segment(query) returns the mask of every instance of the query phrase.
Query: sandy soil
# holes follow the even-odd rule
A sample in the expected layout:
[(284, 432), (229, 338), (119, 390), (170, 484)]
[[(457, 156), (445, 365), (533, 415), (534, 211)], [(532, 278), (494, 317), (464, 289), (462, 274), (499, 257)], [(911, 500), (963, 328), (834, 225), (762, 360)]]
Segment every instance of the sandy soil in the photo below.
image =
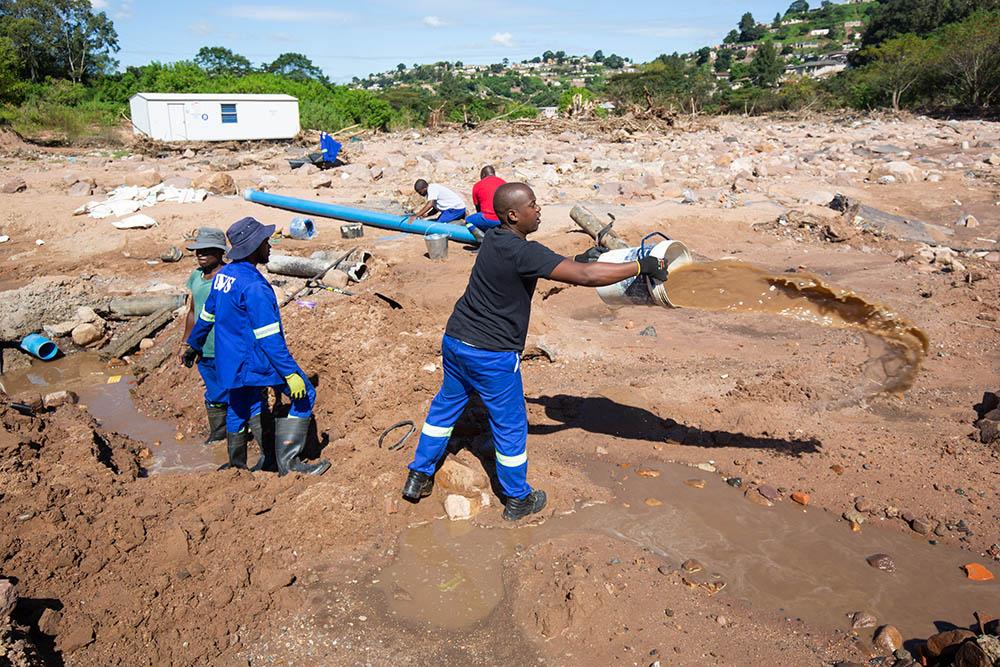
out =
[[(548, 522), (588, 500), (613, 500), (613, 494), (585, 472), (590, 462), (712, 464), (718, 475), (776, 488), (784, 504), (792, 490), (809, 492), (817, 521), (838, 522), (845, 541), (852, 535), (845, 511), (865, 518), (861, 531), (892, 531), (968, 550), (968, 559), (1000, 571), (1000, 450), (979, 442), (973, 423), (983, 391), (998, 390), (1000, 203), (1000, 168), (987, 161), (1000, 150), (1000, 126), (978, 122), (947, 123), (921, 118), (816, 118), (785, 120), (717, 120), (615, 142), (582, 131), (509, 136), (497, 131), (371, 137), (350, 145), (353, 170), (335, 173), (332, 188), (312, 188), (309, 177), (287, 170), (283, 146), (227, 156), (236, 185), (389, 210), (408, 196), (411, 180), (429, 175), (467, 191), (481, 163), (494, 162), (501, 176), (526, 178), (537, 188), (544, 213), (537, 239), (570, 256), (590, 243), (567, 215), (576, 201), (615, 215), (618, 234), (632, 242), (657, 229), (683, 241), (702, 258), (734, 257), (777, 271), (804, 269), (888, 305), (927, 331), (932, 348), (914, 387), (902, 398), (862, 392), (869, 341), (851, 332), (820, 329), (768, 316), (604, 306), (592, 289), (539, 283), (528, 348), (542, 344), (555, 358), (528, 355), (523, 365), (530, 426), (530, 482), (549, 491)], [(404, 418), (420, 423), (440, 380), (439, 338), (475, 257), (454, 243), (445, 262), (428, 261), (421, 240), (368, 228), (361, 244), (372, 252), (371, 279), (351, 288), (358, 295), (314, 294), (315, 309), (292, 303), (282, 311), (290, 347), (302, 367), (317, 376), (319, 446), (334, 468), (320, 480), (229, 472), (143, 476), (141, 444), (104, 432), (76, 405), (33, 419), (1, 407), (0, 576), (16, 577), (22, 600), (14, 617), (33, 629), (48, 659), (76, 665), (201, 664), (602, 664), (828, 664), (871, 657), (872, 630), (810, 625), (721, 593), (711, 595), (658, 572), (663, 557), (594, 529), (525, 542), (502, 565), (502, 600), (485, 621), (451, 631), (393, 617), (370, 582), (394, 562), (407, 527), (441, 518), (444, 489), (414, 507), (397, 498), (414, 440), (395, 453), (375, 446), (382, 429)], [(181, 288), (194, 262), (147, 264), (198, 225), (226, 226), (245, 214), (285, 227), (293, 214), (216, 195), (200, 204), (161, 204), (143, 211), (159, 221), (154, 229), (123, 231), (71, 211), (89, 199), (64, 194), (73, 179), (87, 177), (110, 189), (136, 169), (155, 167), (163, 176), (195, 175), (224, 165), (208, 148), (193, 157), (58, 153), (21, 147), (0, 160), (0, 181), (20, 175), (29, 188), (0, 200), (0, 288), (16, 288), (44, 276), (66, 276), (101, 293), (140, 293), (162, 283)], [(821, 202), (834, 192), (950, 230), (947, 245), (984, 251), (960, 256), (960, 268), (925, 261), (918, 242), (851, 230), (842, 243), (824, 240), (822, 224), (845, 224)], [(142, 410), (196, 436), (203, 420), (198, 378), (171, 361), (146, 377), (135, 393)], [(279, 252), (345, 251), (358, 243), (339, 239), (337, 222), (320, 220), (317, 240), (279, 242)], [(476, 449), (484, 442), (482, 409), (471, 408), (456, 431), (455, 446)], [(915, 167), (914, 181), (878, 185), (878, 167), (893, 159)], [(496, 497), (473, 521), (491, 532), (502, 529)], [(272, 277), (283, 294), (296, 290), (302, 281)], [(966, 213), (978, 218), (974, 229), (953, 224)], [(458, 456), (477, 471), (481, 464), (466, 450)], [(698, 203), (680, 203), (685, 189), (694, 190)], [(884, 143), (906, 153), (872, 153)], [(973, 618), (939, 619), (968, 628)], [(394, 311), (376, 291), (404, 305)]]

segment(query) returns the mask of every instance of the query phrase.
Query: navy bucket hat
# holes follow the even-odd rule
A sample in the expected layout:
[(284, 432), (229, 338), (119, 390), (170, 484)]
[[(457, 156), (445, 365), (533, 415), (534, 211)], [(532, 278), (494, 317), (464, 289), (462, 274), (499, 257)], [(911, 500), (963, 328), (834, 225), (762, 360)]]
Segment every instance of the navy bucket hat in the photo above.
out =
[(275, 225), (264, 225), (252, 217), (245, 217), (231, 225), (226, 233), (230, 243), (231, 247), (226, 257), (234, 261), (242, 260), (249, 256), (265, 241), (271, 237), (275, 230)]

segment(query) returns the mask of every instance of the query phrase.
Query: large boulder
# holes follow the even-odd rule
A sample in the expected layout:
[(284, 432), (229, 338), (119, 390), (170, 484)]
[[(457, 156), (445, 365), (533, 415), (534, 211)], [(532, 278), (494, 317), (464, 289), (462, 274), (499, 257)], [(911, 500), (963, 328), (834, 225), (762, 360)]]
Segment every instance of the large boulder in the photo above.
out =
[(923, 179), (920, 170), (907, 162), (899, 161), (894, 161), (886, 163), (879, 164), (872, 168), (870, 176), (877, 179), (889, 176), (893, 177), (897, 183), (912, 183)]
[(71, 334), (73, 342), (81, 347), (85, 347), (93, 344), (99, 341), (103, 336), (103, 326), (95, 323), (82, 323), (73, 329)]
[(162, 183), (162, 178), (159, 172), (154, 169), (144, 169), (139, 171), (133, 172), (126, 174), (124, 181), (126, 185), (150, 188)]
[(193, 184), (195, 188), (203, 189), (217, 195), (232, 195), (237, 193), (237, 188), (234, 180), (228, 173), (222, 172), (213, 172), (203, 174), (194, 180)]
[(11, 194), (21, 192), (27, 189), (27, 185), (23, 178), (19, 177), (15, 177), (7, 180), (0, 181), (0, 193)]

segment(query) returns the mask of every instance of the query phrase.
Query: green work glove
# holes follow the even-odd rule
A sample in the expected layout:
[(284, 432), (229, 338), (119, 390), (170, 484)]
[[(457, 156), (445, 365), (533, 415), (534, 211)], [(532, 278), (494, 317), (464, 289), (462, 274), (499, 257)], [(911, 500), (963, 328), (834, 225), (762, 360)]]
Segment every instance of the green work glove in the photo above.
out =
[(306, 389), (304, 380), (298, 374), (294, 373), (285, 377), (285, 379), (290, 391), (290, 397), (293, 399), (298, 399), (306, 397)]

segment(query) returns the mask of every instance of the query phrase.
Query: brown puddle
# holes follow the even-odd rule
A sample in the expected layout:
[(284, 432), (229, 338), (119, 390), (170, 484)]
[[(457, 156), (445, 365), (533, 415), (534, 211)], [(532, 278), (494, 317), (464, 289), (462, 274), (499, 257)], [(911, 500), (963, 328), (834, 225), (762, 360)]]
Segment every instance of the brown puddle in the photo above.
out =
[[(396, 561), (379, 573), (375, 588), (384, 595), (390, 618), (414, 624), (453, 630), (470, 627), (486, 619), (504, 597), (502, 567), (517, 547), (537, 544), (562, 535), (598, 531), (644, 547), (674, 567), (692, 557), (704, 564), (704, 571), (688, 577), (698, 583), (727, 583), (719, 595), (744, 600), (763, 612), (776, 612), (830, 629), (849, 630), (848, 614), (860, 610), (870, 611), (883, 623), (895, 624), (906, 638), (923, 638), (937, 632), (935, 621), (965, 627), (972, 623), (974, 610), (991, 608), (1000, 594), (1000, 581), (974, 582), (967, 580), (960, 566), (977, 559), (972, 553), (948, 546), (935, 545), (890, 529), (867, 525), (857, 534), (822, 510), (807, 510), (786, 500), (769, 509), (747, 502), (740, 490), (728, 487), (717, 475), (703, 474), (704, 488), (684, 483), (700, 473), (687, 466), (668, 464), (644, 466), (662, 473), (651, 479), (605, 463), (592, 463), (587, 468), (593, 479), (616, 494), (613, 503), (581, 506), (574, 512), (552, 517), (542, 524), (515, 528), (488, 528), (443, 519), (404, 531)], [(890, 554), (897, 570), (891, 574), (871, 568), (865, 558), (877, 553)], [(663, 504), (652, 506), (644, 502), (653, 497)]]
[(928, 338), (923, 331), (885, 306), (870, 302), (854, 292), (824, 283), (818, 276), (805, 272), (773, 274), (753, 265), (733, 260), (721, 260), (685, 265), (671, 271), (665, 286), (670, 303), (678, 307), (714, 311), (770, 313), (829, 328), (850, 329), (875, 336), (884, 343), (885, 351), (875, 352), (868, 366), (876, 372), (875, 390), (900, 395), (912, 386), (929, 346)]
[(95, 353), (81, 353), (62, 357), (51, 362), (34, 361), (30, 367), (0, 375), (0, 384), (8, 394), (14, 394), (31, 391), (43, 394), (66, 389), (76, 392), (80, 398), (80, 402), (105, 430), (117, 432), (147, 444), (152, 455), (150, 460), (142, 462), (150, 473), (183, 472), (214, 469), (225, 460), (224, 446), (206, 447), (196, 438), (176, 439), (178, 429), (170, 423), (145, 416), (135, 407), (130, 391), (134, 384), (133, 378), (112, 368)]

